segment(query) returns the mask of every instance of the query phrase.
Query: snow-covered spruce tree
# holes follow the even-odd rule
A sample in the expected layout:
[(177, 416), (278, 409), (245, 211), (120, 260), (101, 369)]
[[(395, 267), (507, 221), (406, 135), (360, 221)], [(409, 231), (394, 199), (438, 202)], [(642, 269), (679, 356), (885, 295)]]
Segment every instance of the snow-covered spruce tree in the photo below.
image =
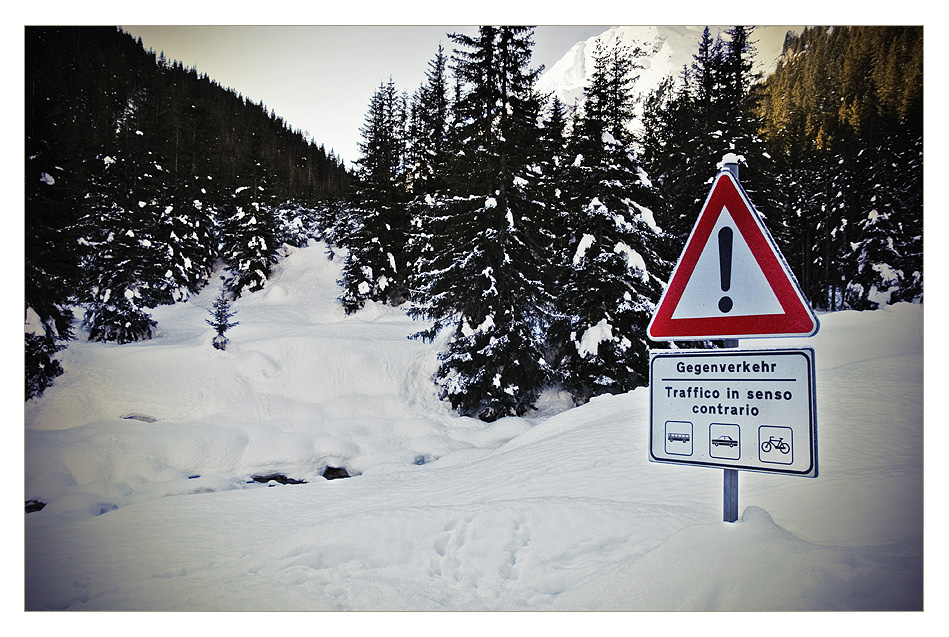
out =
[(50, 158), (50, 145), (44, 140), (27, 136), (27, 147), (25, 205), (25, 394), (26, 400), (39, 396), (64, 371), (55, 356), (74, 338), (72, 328), (74, 316), (70, 306), (79, 275), (73, 212), (77, 207), (70, 184), (75, 178)]
[(440, 44), (436, 56), (430, 62), (425, 81), (416, 92), (412, 104), (407, 154), (409, 158), (408, 167), (410, 174), (409, 186), (412, 193), (417, 197), (442, 191), (446, 185), (449, 172), (449, 128), (451, 124), (451, 113), (447, 69), (448, 60)]
[(83, 262), (88, 281), (80, 296), (86, 307), (83, 323), (89, 331), (89, 340), (122, 343), (151, 339), (156, 324), (146, 310), (156, 305), (150, 287), (151, 274), (149, 264), (157, 263), (159, 255), (151, 234), (137, 213), (142, 212), (144, 216), (158, 212), (145, 201), (144, 211), (137, 211), (114, 201), (102, 200), (84, 219), (88, 229), (82, 241), (85, 248)]
[(329, 202), (323, 202), (316, 210), (315, 238), (326, 243), (326, 257), (332, 261), (336, 256), (336, 248), (345, 244), (346, 238), (349, 234), (352, 216), (349, 212), (351, 204), (341, 199)]
[(433, 328), (415, 335), (431, 339), (443, 328), (451, 330), (436, 374), (441, 396), (462, 414), (490, 421), (509, 415), (522, 415), (532, 407), (549, 378), (549, 369), (543, 358), (543, 335), (549, 298), (541, 277), (544, 247), (549, 239), (537, 221), (544, 213), (533, 194), (539, 176), (532, 170), (537, 150), (539, 101), (532, 89), (539, 70), (529, 70), (533, 30), (525, 27), (484, 27), (480, 28), (477, 36), (449, 35), (455, 43), (454, 71), (463, 88), (456, 104), (454, 180), (446, 196), (430, 197), (430, 213), (421, 218), (416, 231), (424, 242), (413, 272), (413, 291), (419, 303), (410, 313), (433, 321)]
[(311, 238), (315, 238), (319, 234), (318, 211), (293, 200), (289, 200), (276, 207), (275, 215), (276, 227), (276, 239), (278, 244), (295, 247), (305, 246)]
[(26, 28), (25, 33), (25, 84), (27, 88), (25, 116), (24, 302), (25, 324), (25, 399), (29, 400), (43, 393), (64, 370), (56, 357), (74, 337), (72, 304), (80, 281), (77, 248), (76, 222), (82, 208), (82, 160), (88, 155), (82, 151), (82, 134), (87, 130), (77, 123), (88, 121), (83, 110), (89, 101), (78, 99), (63, 99), (63, 86), (74, 74), (54, 56), (61, 31), (54, 29)]
[(543, 270), (545, 288), (554, 290), (566, 277), (564, 266), (565, 260), (559, 257), (568, 245), (570, 216), (564, 202), (569, 194), (569, 182), (573, 158), (569, 157), (568, 134), (568, 123), (565, 107), (555, 95), (548, 101), (538, 145), (540, 153), (535, 165), (538, 176), (536, 203), (544, 209), (543, 227), (549, 230), (550, 238), (548, 242)]
[(146, 99), (131, 100), (119, 119), (117, 133), (107, 154), (100, 155), (92, 177), (91, 190), (87, 198), (88, 212), (82, 219), (84, 256), (82, 262), (86, 283), (79, 296), (87, 309), (83, 319), (91, 340), (124, 343), (151, 338), (156, 324), (146, 310), (162, 303), (172, 302), (165, 279), (167, 250), (157, 230), (160, 218), (171, 198), (165, 181), (167, 176), (160, 158), (149, 148), (138, 103)]
[[(449, 89), (447, 69), (448, 60), (440, 44), (437, 55), (429, 64), (426, 80), (414, 94), (411, 109), (407, 143), (408, 192), (409, 198), (407, 205), (410, 226), (406, 247), (406, 257), (410, 265), (409, 278), (413, 266), (423, 254), (432, 250), (430, 233), (421, 230), (430, 227), (430, 217), (439, 217), (444, 206), (434, 202), (443, 202), (450, 198), (449, 185), (453, 181), (452, 168), (454, 161), (453, 142), (456, 119)], [(410, 287), (410, 301), (414, 295)]]
[(556, 359), (557, 377), (579, 405), (600, 394), (625, 392), (648, 384), (648, 346), (645, 332), (671, 265), (660, 256), (663, 237), (648, 207), (656, 196), (628, 143), (630, 135), (626, 127), (632, 115), (632, 91), (635, 52), (617, 46), (608, 51), (599, 46), (594, 56), (594, 71), (569, 146), (574, 160), (566, 175), (561, 203), (567, 212), (570, 241), (561, 247), (565, 261), (564, 276), (557, 288), (557, 318), (549, 331), (550, 349)]
[(773, 151), (760, 133), (764, 125), (759, 106), (764, 94), (757, 85), (760, 75), (753, 72), (756, 42), (753, 38), (754, 27), (735, 26), (726, 30), (720, 74), (720, 94), (718, 100), (721, 106), (722, 136), (721, 149), (715, 158), (716, 168), (722, 156), (729, 152), (737, 154), (743, 159), (741, 169), (741, 184), (767, 225), (770, 233), (785, 255), (790, 253), (792, 220), (780, 186), (780, 178), (772, 155)]
[(227, 291), (222, 289), (221, 293), (217, 296), (209, 310), (212, 319), (205, 319), (207, 323), (215, 329), (216, 333), (212, 343), (215, 348), (224, 351), (229, 340), (225, 335), (227, 330), (238, 325), (240, 322), (230, 322), (230, 319), (236, 315), (236, 311), (231, 311), (231, 299)]
[[(847, 286), (844, 295), (845, 307), (861, 310), (876, 309), (901, 301), (920, 301), (922, 297), (922, 229), (920, 221), (922, 187), (906, 187), (906, 180), (900, 178), (914, 172), (921, 174), (921, 152), (917, 166), (913, 166), (913, 152), (899, 153), (890, 147), (867, 149), (861, 159), (866, 168), (863, 172), (865, 186), (859, 190), (860, 198), (849, 210), (847, 216), (854, 227), (854, 236), (844, 257)], [(901, 159), (887, 170), (880, 169), (887, 164), (878, 155)]]
[(404, 97), (399, 95), (391, 78), (388, 83), (381, 85), (372, 98), (362, 131), (363, 140), (359, 146), (362, 156), (356, 163), (356, 191), (347, 230), (341, 238), (342, 246), (348, 249), (340, 283), (344, 290), (340, 300), (348, 314), (361, 309), (367, 301), (379, 301), (398, 306), (407, 299), (407, 265), (404, 255), (409, 221), (406, 206), (405, 166), (406, 106)]
[(237, 299), (246, 289), (253, 292), (263, 288), (277, 260), (278, 245), (275, 228), (276, 222), (273, 208), (264, 197), (266, 182), (260, 164), (255, 162), (255, 169), (247, 172), (240, 178), (248, 184), (236, 188), (229, 201), (224, 202), (223, 212), (226, 216), (222, 224), (223, 238), (219, 255), (230, 271), (224, 284)]
[(918, 129), (914, 130), (908, 126), (906, 132), (898, 136), (899, 141), (895, 153), (897, 166), (891, 185), (901, 209), (896, 222), (900, 232), (898, 246), (901, 258), (899, 266), (903, 274), (903, 280), (899, 290), (890, 298), (891, 302), (906, 302), (923, 303), (923, 146), (922, 125)]
[(209, 178), (202, 179), (191, 177), (178, 187), (170, 201), (160, 212), (155, 234), (166, 252), (165, 267), (160, 284), (163, 288), (164, 303), (172, 303), (187, 300), (190, 296), (200, 291), (207, 283), (217, 258), (217, 241), (214, 224), (215, 212), (213, 198), (205, 188), (210, 182)]
[(646, 97), (643, 110), (643, 126), (639, 139), (644, 167), (653, 180), (661, 197), (654, 210), (658, 224), (671, 236), (670, 253), (663, 256), (671, 260), (676, 259), (684, 246), (715, 173), (715, 164), (730, 147), (723, 137), (724, 124), (721, 115), (726, 109), (721, 96), (722, 78), (725, 53), (723, 40), (713, 37), (710, 27), (705, 27), (691, 63), (683, 69), (676, 83), (670, 78)]

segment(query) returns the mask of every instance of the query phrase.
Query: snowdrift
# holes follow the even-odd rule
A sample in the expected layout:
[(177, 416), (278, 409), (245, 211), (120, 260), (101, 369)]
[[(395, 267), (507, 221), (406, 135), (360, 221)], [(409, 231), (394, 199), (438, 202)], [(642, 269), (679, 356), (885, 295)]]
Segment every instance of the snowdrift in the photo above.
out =
[[(435, 397), (432, 381), (438, 346), (406, 338), (424, 327), (397, 309), (376, 305), (346, 317), (336, 300), (340, 260), (327, 261), (324, 246), (316, 243), (290, 253), (264, 290), (235, 301), (236, 321), (227, 351), (214, 350), (205, 317), (217, 290), (209, 289), (187, 303), (156, 310), (158, 339), (120, 346), (76, 341), (64, 354), (65, 373), (41, 398), (26, 404), (25, 496), (48, 504), (26, 518), (26, 609), (110, 610), (906, 610), (923, 606), (923, 307), (904, 304), (873, 312), (821, 315), (821, 331), (812, 339), (742, 342), (753, 348), (808, 346), (816, 349), (820, 477), (812, 479), (741, 472), (738, 523), (722, 523), (722, 471), (647, 462), (649, 400), (646, 388), (571, 408), (563, 397), (547, 394), (537, 414), (488, 424), (455, 415)], [(252, 476), (283, 474), (305, 484), (256, 483)], [(329, 481), (321, 477), (326, 467), (345, 467), (355, 477)]]

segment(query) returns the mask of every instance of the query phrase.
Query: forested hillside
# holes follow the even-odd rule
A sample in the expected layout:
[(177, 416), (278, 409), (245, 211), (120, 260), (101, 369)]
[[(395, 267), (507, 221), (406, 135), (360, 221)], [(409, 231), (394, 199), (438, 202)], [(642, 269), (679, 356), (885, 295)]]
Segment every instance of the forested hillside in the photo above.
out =
[(26, 223), (27, 399), (41, 392), (61, 370), (54, 356), (74, 334), (72, 305), (79, 302), (85, 310), (83, 318), (93, 340), (126, 342), (150, 337), (154, 326), (147, 309), (181, 300), (205, 285), (219, 258), (229, 267), (230, 279), (226, 285), (232, 295), (262, 286), (281, 244), (309, 231), (315, 211), (345, 194), (350, 179), (340, 160), (306, 138), (263, 104), (254, 104), (203, 75), (144, 49), (141, 43), (115, 27), (28, 28), (25, 33)]
[(762, 82), (756, 112), (761, 118), (761, 132), (775, 161), (787, 231), (786, 257), (792, 262), (811, 302), (825, 309), (872, 309), (896, 302), (922, 300), (923, 289), (923, 27), (814, 27), (786, 40), (784, 55), (775, 73)]
[[(777, 71), (766, 79), (753, 75), (755, 28), (736, 26), (713, 38), (708, 28), (697, 42), (692, 62), (646, 96), (636, 89), (643, 51), (620, 44), (598, 46), (584, 100), (573, 110), (535, 89), (540, 69), (530, 67), (533, 28), (484, 26), (474, 35), (448, 34), (454, 49), (433, 51), (425, 81), (410, 94), (389, 80), (370, 97), (352, 181), (337, 159), (305, 139), (272, 113), (151, 52), (117, 29), (27, 29), (27, 398), (40, 392), (58, 372), (55, 354), (73, 332), (71, 305), (81, 305), (90, 339), (124, 342), (150, 337), (154, 326), (147, 309), (184, 299), (205, 284), (216, 262), (227, 266), (224, 288), (232, 298), (263, 287), (282, 246), (318, 236), (343, 255), (340, 303), (351, 314), (373, 301), (399, 306), (428, 323), (416, 337), (443, 342), (436, 391), (462, 414), (488, 420), (527, 413), (545, 388), (567, 390), (579, 405), (600, 394), (621, 393), (649, 383), (647, 325), (726, 152), (743, 157), (740, 178), (815, 309), (871, 309), (900, 301), (922, 301), (922, 27), (820, 27), (789, 35)], [(637, 99), (643, 101), (642, 121), (635, 125)]]

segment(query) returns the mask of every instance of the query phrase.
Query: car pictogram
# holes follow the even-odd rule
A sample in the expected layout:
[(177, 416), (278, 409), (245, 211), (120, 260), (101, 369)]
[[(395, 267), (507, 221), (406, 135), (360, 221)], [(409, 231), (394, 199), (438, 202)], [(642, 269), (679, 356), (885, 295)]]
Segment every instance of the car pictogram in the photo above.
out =
[(738, 445), (738, 441), (737, 441), (726, 435), (723, 435), (718, 438), (711, 441), (713, 446), (719, 446), (734, 447)]

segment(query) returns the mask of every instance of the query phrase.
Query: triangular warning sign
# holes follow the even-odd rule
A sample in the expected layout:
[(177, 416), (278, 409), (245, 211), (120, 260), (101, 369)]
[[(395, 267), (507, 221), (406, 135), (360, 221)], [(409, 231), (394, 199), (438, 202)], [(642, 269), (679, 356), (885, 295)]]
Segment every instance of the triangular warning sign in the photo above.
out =
[(818, 332), (818, 322), (779, 250), (743, 190), (729, 171), (721, 171), (716, 179), (646, 333), (653, 340), (695, 340), (784, 336), (810, 336)]

